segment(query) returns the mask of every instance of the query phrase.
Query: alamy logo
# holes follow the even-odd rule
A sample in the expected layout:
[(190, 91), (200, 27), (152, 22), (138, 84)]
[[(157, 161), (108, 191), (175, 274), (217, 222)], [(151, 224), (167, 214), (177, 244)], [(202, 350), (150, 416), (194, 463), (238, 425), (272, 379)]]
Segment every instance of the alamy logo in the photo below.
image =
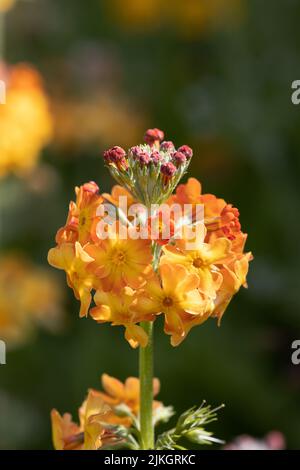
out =
[(295, 365), (299, 365), (300, 363), (300, 340), (294, 340), (291, 346), (291, 348), (295, 350), (292, 354), (291, 359), (292, 363)]
[(0, 365), (5, 365), (6, 363), (6, 345), (4, 341), (2, 340), (0, 340)]
[(292, 82), (291, 88), (294, 90), (291, 96), (291, 100), (294, 105), (299, 105), (300, 103), (300, 80), (296, 80)]
[(0, 105), (6, 103), (6, 85), (4, 81), (0, 80)]

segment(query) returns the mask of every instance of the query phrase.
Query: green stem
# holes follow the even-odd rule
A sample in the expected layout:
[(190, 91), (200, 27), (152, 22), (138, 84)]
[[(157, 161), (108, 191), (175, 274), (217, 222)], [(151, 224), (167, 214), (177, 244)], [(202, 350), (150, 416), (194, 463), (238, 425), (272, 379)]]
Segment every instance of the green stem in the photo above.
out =
[(139, 364), (140, 390), (140, 422), (141, 444), (141, 449), (145, 450), (154, 449), (154, 431), (152, 411), (153, 409), (153, 322), (142, 322), (141, 324), (148, 336), (148, 345), (145, 347), (140, 347)]

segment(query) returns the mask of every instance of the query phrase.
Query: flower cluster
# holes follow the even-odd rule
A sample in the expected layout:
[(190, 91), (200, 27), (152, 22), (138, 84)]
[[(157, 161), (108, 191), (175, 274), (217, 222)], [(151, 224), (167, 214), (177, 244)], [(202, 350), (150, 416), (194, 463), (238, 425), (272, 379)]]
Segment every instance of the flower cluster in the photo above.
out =
[(54, 332), (61, 328), (64, 320), (63, 301), (63, 292), (57, 280), (47, 269), (34, 265), (30, 260), (15, 253), (3, 255), (0, 259), (0, 338), (6, 342), (9, 347), (15, 347), (26, 341), (34, 329), (36, 325), (41, 325)]
[[(79, 424), (73, 423), (71, 414), (67, 413), (62, 415), (54, 408), (51, 413), (53, 445), (56, 450), (103, 450), (108, 447), (121, 446), (137, 449), (139, 444), (132, 435), (139, 435), (139, 424), (138, 424), (140, 389), (139, 379), (132, 377), (127, 378), (124, 384), (118, 380), (106, 374), (102, 374), (102, 383), (104, 392), (90, 389), (86, 398), (79, 409)], [(173, 413), (171, 407), (166, 407), (160, 402), (153, 400), (153, 419), (155, 424), (168, 419)], [(158, 394), (160, 386), (158, 379), (153, 379), (153, 396)], [(131, 433), (134, 427), (136, 433)]]
[(123, 148), (116, 146), (104, 152), (104, 159), (113, 177), (135, 197), (139, 201), (148, 207), (152, 204), (160, 204), (170, 196), (172, 192), (187, 169), (188, 165), (193, 154), (192, 149), (186, 145), (181, 146), (176, 150), (172, 141), (163, 141), (164, 137), (164, 133), (158, 129), (149, 129), (145, 134), (144, 138), (146, 143), (142, 145), (134, 146), (126, 153)]
[[(182, 342), (192, 327), (199, 325), (212, 316), (220, 321), (233, 296), (246, 282), (249, 262), (252, 258), (251, 253), (243, 252), (247, 236), (242, 232), (237, 209), (223, 200), (211, 194), (202, 194), (201, 185), (196, 179), (190, 178), (186, 184), (181, 184), (173, 191), (182, 175), (186, 170), (193, 153), (190, 147), (183, 145), (176, 150), (172, 142), (163, 141), (163, 132), (157, 129), (149, 129), (145, 135), (146, 144), (134, 147), (125, 152), (121, 147), (114, 147), (104, 153), (105, 162), (120, 185), (114, 187), (111, 194), (101, 194), (96, 183), (90, 182), (76, 189), (76, 202), (71, 202), (66, 223), (58, 232), (56, 238), (57, 246), (49, 251), (48, 259), (50, 264), (66, 271), (68, 284), (81, 304), (80, 317), (89, 315), (99, 323), (107, 322), (125, 327), (125, 336), (132, 347), (147, 346), (148, 337), (140, 322), (153, 321), (162, 313), (165, 320), (164, 331), (171, 336), (171, 344), (175, 346)], [(169, 227), (169, 235), (162, 235), (163, 224), (161, 217), (168, 207), (189, 207), (188, 213), (179, 218), (171, 216), (165, 222)], [(148, 217), (141, 209), (141, 202), (147, 206), (162, 204)], [(139, 203), (131, 215), (121, 210), (120, 198), (125, 198), (129, 209)], [(103, 224), (112, 207), (116, 210), (116, 220)], [(154, 218), (158, 231), (148, 230), (149, 224)], [(199, 206), (203, 213), (203, 219), (197, 220)], [(90, 308), (93, 293), (94, 306)]]
[(0, 78), (6, 85), (6, 104), (0, 107), (0, 178), (5, 176), (11, 172), (20, 175), (32, 170), (36, 164), (40, 153), (44, 146), (48, 144), (52, 136), (52, 118), (49, 111), (49, 102), (44, 90), (40, 74), (33, 68), (26, 64), (20, 64), (10, 67), (0, 63)]

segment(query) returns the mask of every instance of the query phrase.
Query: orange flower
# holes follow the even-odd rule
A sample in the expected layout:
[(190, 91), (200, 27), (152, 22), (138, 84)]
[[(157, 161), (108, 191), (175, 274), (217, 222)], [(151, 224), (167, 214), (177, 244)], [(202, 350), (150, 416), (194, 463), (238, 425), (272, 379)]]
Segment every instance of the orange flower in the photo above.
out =
[[(132, 377), (127, 378), (124, 384), (116, 378), (112, 377), (107, 374), (103, 374), (101, 378), (103, 389), (104, 387), (104, 392), (98, 392), (99, 395), (107, 405), (109, 405), (112, 409), (121, 404), (125, 404), (130, 409), (133, 414), (137, 416), (139, 412), (140, 392), (140, 383), (138, 378)], [(160, 383), (158, 379), (154, 377), (153, 382), (153, 395), (154, 397), (159, 393), (160, 387)], [(156, 408), (161, 407), (163, 403), (153, 400), (153, 407)]]
[(93, 239), (96, 239), (96, 225), (100, 219), (97, 215), (97, 210), (103, 200), (99, 193), (99, 186), (94, 182), (90, 182), (74, 189), (77, 197), (76, 202), (71, 201), (69, 207), (69, 212), (66, 225), (57, 231), (56, 240), (57, 244), (64, 242), (72, 242), (79, 241), (82, 245)]
[(216, 298), (216, 293), (222, 282), (222, 277), (218, 265), (222, 264), (232, 256), (231, 251), (231, 242), (226, 238), (217, 238), (210, 244), (204, 242), (205, 230), (203, 236), (199, 236), (194, 248), (190, 250), (185, 248), (185, 240), (177, 240), (176, 246), (166, 245), (163, 249), (164, 254), (161, 259), (161, 264), (178, 264), (186, 267), (191, 272), (197, 275), (199, 280), (199, 291), (204, 295), (212, 299)]
[(135, 348), (140, 345), (143, 347), (147, 346), (148, 339), (147, 335), (142, 327), (136, 324), (141, 321), (149, 320), (153, 320), (153, 316), (149, 315), (146, 317), (132, 311), (131, 307), (136, 301), (136, 293), (131, 288), (127, 287), (118, 293), (108, 292), (98, 290), (94, 296), (94, 300), (97, 306), (90, 310), (90, 314), (94, 320), (100, 323), (106, 322), (110, 322), (114, 325), (124, 325), (125, 329), (125, 337), (131, 346)]
[(101, 280), (101, 285), (104, 291), (108, 291), (113, 290), (117, 291), (123, 287), (128, 286), (134, 289), (141, 287), (152, 273), (151, 262), (152, 262), (151, 245), (150, 240), (138, 239), (132, 239), (130, 233), (130, 229), (128, 229), (127, 238), (125, 239), (119, 237), (118, 233), (111, 234), (115, 228), (110, 228), (111, 232), (107, 239), (100, 241), (98, 245), (88, 245), (85, 250), (94, 260), (89, 267), (89, 271), (91, 272)]
[(52, 434), (53, 443), (55, 450), (96, 450), (107, 444), (110, 444), (117, 440), (116, 436), (102, 425), (107, 423), (111, 423), (111, 419), (112, 413), (110, 409), (98, 394), (91, 390), (88, 394), (87, 398), (79, 409), (79, 413), (80, 425), (77, 424), (72, 421), (72, 416), (66, 412), (62, 417), (56, 409), (51, 410)]
[(126, 197), (127, 201), (127, 206), (128, 208), (133, 204), (137, 202), (129, 192), (129, 191), (119, 185), (114, 185), (111, 191), (111, 194), (107, 193), (103, 193), (102, 196), (103, 198), (112, 204), (118, 207), (120, 201), (120, 197)]
[(87, 267), (95, 260), (89, 256), (78, 241), (74, 245), (71, 243), (63, 243), (54, 248), (50, 249), (48, 255), (48, 260), (49, 264), (57, 268), (65, 271), (67, 275), (67, 284), (73, 289), (75, 297), (81, 302), (80, 313), (80, 317), (87, 316), (91, 300), (91, 290), (97, 285), (95, 277), (87, 271)]
[(186, 337), (187, 331), (185, 327), (186, 320), (197, 319), (198, 324), (204, 322), (212, 312), (213, 303), (198, 291), (199, 282), (199, 277), (193, 273), (189, 273), (185, 267), (177, 264), (162, 264), (159, 269), (161, 280), (161, 284), (157, 277), (154, 277), (148, 281), (146, 287), (139, 293), (137, 303), (133, 308), (144, 314), (165, 314), (165, 332), (172, 336), (171, 341), (172, 345), (177, 345)]

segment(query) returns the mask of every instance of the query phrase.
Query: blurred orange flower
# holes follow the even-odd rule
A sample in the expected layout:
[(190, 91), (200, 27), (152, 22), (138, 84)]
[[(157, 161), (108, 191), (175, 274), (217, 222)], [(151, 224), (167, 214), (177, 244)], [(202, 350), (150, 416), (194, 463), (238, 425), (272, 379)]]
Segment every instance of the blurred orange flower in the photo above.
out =
[(9, 67), (0, 63), (0, 79), (6, 83), (6, 104), (0, 107), (0, 177), (4, 177), (11, 172), (22, 175), (31, 171), (36, 166), (41, 151), (50, 141), (52, 137), (52, 118), (49, 111), (49, 102), (45, 92), (40, 74), (31, 66), (27, 64), (20, 64)]
[[(113, 408), (119, 405), (123, 404), (127, 406), (136, 417), (139, 413), (140, 395), (140, 382), (138, 378), (134, 377), (129, 377), (126, 379), (124, 384), (116, 378), (112, 377), (107, 374), (103, 374), (101, 379), (104, 392), (97, 392), (106, 404)], [(160, 387), (160, 383), (159, 379), (155, 378), (153, 380), (153, 395), (154, 397), (159, 393)], [(153, 409), (162, 406), (162, 403), (154, 400), (153, 403)]]
[(64, 316), (63, 305), (63, 293), (60, 285), (55, 277), (46, 269), (35, 265), (25, 257), (18, 254), (11, 253), (1, 256), (0, 261), (0, 338), (4, 340), (10, 348), (16, 346), (27, 340), (37, 325), (41, 325), (54, 332), (60, 329), (63, 323)]
[(17, 0), (0, 0), (0, 12), (5, 12), (9, 10), (15, 5), (16, 1)]

